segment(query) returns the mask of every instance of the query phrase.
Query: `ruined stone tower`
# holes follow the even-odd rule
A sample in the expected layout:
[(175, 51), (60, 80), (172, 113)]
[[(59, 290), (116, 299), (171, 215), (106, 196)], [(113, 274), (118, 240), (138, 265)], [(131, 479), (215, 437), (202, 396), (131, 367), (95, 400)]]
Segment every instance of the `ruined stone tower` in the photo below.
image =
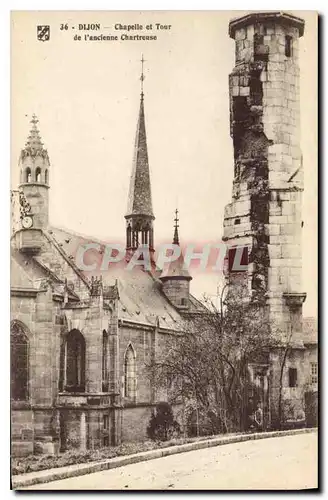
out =
[[(226, 206), (224, 220), (224, 239), (228, 247), (228, 278), (231, 284), (242, 280), (246, 281), (252, 298), (262, 304), (275, 331), (284, 339), (292, 339), (293, 346), (301, 351), (303, 347), (302, 336), (302, 305), (306, 296), (302, 291), (301, 282), (302, 264), (301, 247), (303, 172), (300, 144), (299, 42), (304, 32), (304, 21), (292, 15), (279, 12), (252, 13), (231, 21), (229, 27), (229, 36), (235, 40), (235, 66), (229, 78), (231, 129), (234, 151), (234, 173), (232, 202)], [(232, 266), (237, 247), (242, 247), (242, 262), (246, 271), (235, 271)]]
[[(252, 295), (269, 305), (270, 319), (278, 322), (283, 329), (300, 318), (302, 305), (305, 297), (301, 289), (301, 199), (303, 188), (302, 158), (299, 133), (300, 123), (298, 44), (304, 30), (304, 20), (283, 13), (254, 13), (232, 21), (229, 28), (230, 36), (236, 40), (236, 64), (229, 78), (231, 121), (231, 133), (234, 149), (233, 201), (225, 208), (224, 237), (230, 251), (237, 247), (246, 247), (248, 251), (243, 253), (243, 263), (248, 263), (246, 277)], [(235, 278), (231, 268), (231, 257), (229, 272), (232, 283)]]

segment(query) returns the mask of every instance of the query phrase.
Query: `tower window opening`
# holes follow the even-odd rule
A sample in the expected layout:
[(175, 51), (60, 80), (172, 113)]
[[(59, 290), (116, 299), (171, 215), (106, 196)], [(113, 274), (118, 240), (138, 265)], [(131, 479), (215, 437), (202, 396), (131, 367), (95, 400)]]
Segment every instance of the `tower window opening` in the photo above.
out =
[(289, 387), (291, 387), (293, 388), (297, 386), (297, 369), (295, 368), (289, 368), (288, 374), (289, 382)]
[(263, 94), (262, 83), (259, 77), (260, 76), (253, 76), (250, 81), (250, 92), (253, 102), (254, 105), (260, 105), (262, 104)]
[(35, 176), (36, 182), (39, 182), (37, 183), (41, 182), (41, 170), (42, 169), (38, 168), (36, 170)]
[(28, 167), (25, 171), (25, 182), (30, 183), (31, 181), (31, 169)]
[(240, 218), (236, 218), (234, 223), (235, 225), (239, 225), (241, 223), (241, 219)]
[(291, 57), (292, 55), (292, 36), (288, 35), (286, 35), (285, 42), (285, 53), (286, 57)]
[(48, 176), (48, 171), (46, 168), (45, 173), (45, 183), (48, 184), (48, 179), (49, 181)]

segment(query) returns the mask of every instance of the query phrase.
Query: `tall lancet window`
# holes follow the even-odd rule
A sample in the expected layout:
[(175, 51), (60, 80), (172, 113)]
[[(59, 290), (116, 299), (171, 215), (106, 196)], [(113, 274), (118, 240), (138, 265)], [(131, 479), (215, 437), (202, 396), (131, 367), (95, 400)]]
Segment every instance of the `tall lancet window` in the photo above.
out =
[(71, 392), (84, 392), (85, 388), (85, 340), (82, 334), (77, 330), (73, 330), (67, 335), (66, 348), (66, 368), (65, 373), (66, 377), (65, 390)]
[(109, 389), (108, 372), (108, 358), (109, 352), (108, 345), (109, 341), (108, 334), (104, 329), (102, 337), (102, 391), (106, 393)]
[(29, 396), (29, 340), (26, 334), (26, 329), (20, 322), (14, 321), (11, 326), (11, 338), (10, 336), (11, 344), (11, 399), (18, 401), (26, 401)]
[(136, 395), (136, 359), (134, 349), (130, 343), (125, 353), (124, 364), (124, 397), (131, 399), (135, 399)]

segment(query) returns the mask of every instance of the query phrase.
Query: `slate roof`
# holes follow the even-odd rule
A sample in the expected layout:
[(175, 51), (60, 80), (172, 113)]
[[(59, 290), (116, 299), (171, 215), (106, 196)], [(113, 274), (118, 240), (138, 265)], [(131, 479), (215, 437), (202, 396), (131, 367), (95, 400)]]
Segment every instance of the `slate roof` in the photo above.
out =
[[(184, 318), (179, 312), (171, 303), (161, 290), (161, 284), (158, 278), (140, 267), (136, 267), (134, 271), (126, 271), (126, 261), (121, 265), (109, 266), (109, 270), (101, 272), (104, 290), (108, 290), (109, 294), (114, 293), (113, 285), (117, 285), (119, 296), (119, 318), (153, 326), (158, 322), (160, 327), (170, 329), (179, 330)], [(99, 243), (102, 250), (107, 242), (78, 234), (67, 230), (52, 227), (48, 230), (52, 236), (63, 251), (69, 255), (74, 256), (79, 245), (91, 242)], [(196, 298), (190, 295), (190, 313), (204, 312), (205, 308)], [(90, 281), (92, 273), (100, 275), (100, 272), (89, 273), (82, 272)]]
[(144, 104), (143, 93), (141, 97), (139, 114), (135, 141), (132, 171), (129, 191), (127, 212), (126, 216), (135, 215), (145, 215), (154, 217), (152, 205), (150, 174), (148, 160), (148, 155), (146, 134), (144, 108)]
[(166, 269), (165, 267), (161, 274), (160, 279), (164, 281), (165, 280), (172, 278), (183, 278), (186, 280), (191, 280), (192, 278), (189, 273), (187, 269), (185, 269), (184, 264), (184, 258), (182, 254), (183, 253), (181, 253), (178, 259), (174, 260), (175, 261), (170, 262)]
[(32, 279), (28, 275), (25, 271), (21, 263), (14, 258), (12, 251), (11, 258), (11, 288), (21, 289), (22, 288), (29, 288), (37, 290)]
[[(23, 255), (19, 250), (12, 248), (11, 251), (11, 291), (19, 292), (30, 291), (34, 290), (36, 292), (40, 291), (46, 284), (50, 283), (55, 294), (63, 295), (66, 285), (65, 280), (62, 279), (43, 262), (41, 256), (35, 256)], [(75, 301), (79, 301), (79, 297), (73, 290), (67, 289), (69, 300)], [(31, 269), (31, 265), (33, 268), (33, 278), (24, 270), (24, 266), (29, 266), (25, 267)]]

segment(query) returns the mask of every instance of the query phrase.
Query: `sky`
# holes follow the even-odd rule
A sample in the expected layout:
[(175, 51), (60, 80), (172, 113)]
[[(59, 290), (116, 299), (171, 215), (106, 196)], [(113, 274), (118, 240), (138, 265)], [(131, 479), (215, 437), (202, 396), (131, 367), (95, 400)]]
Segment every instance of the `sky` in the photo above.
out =
[[(141, 54), (145, 57), (145, 113), (155, 221), (155, 241), (172, 240), (175, 207), (179, 208), (181, 241), (222, 241), (224, 206), (231, 201), (233, 173), (233, 149), (230, 135), (228, 77), (234, 66), (235, 43), (228, 35), (229, 19), (245, 13), (236, 11), (190, 12), (112, 12), (108, 11), (88, 12), (32, 12), (12, 13), (11, 144), (11, 187), (16, 189), (18, 180), (18, 157), (29, 133), (31, 114), (36, 113), (42, 138), (50, 157), (50, 224), (109, 241), (124, 240), (126, 211), (134, 141), (139, 107)], [(305, 32), (300, 41), (301, 91), (301, 146), (303, 153), (305, 187), (303, 199), (303, 289), (308, 293), (303, 315), (316, 315), (317, 303), (317, 47), (316, 14), (310, 11), (292, 12), (306, 20)], [(143, 31), (130, 29), (129, 34), (158, 36), (156, 41), (83, 41), (84, 35), (99, 36), (99, 34), (119, 36), (127, 30), (114, 30), (115, 24), (144, 26)], [(204, 293), (215, 294), (220, 277), (212, 273), (198, 274), (192, 280), (191, 289), (198, 298)], [(50, 40), (45, 43), (36, 39), (36, 25), (50, 25)], [(100, 31), (81, 31), (78, 24), (101, 23)], [(156, 22), (172, 28), (157, 30)], [(82, 41), (73, 40), (75, 35), (82, 36)], [(153, 30), (145, 29), (152, 23)]]

